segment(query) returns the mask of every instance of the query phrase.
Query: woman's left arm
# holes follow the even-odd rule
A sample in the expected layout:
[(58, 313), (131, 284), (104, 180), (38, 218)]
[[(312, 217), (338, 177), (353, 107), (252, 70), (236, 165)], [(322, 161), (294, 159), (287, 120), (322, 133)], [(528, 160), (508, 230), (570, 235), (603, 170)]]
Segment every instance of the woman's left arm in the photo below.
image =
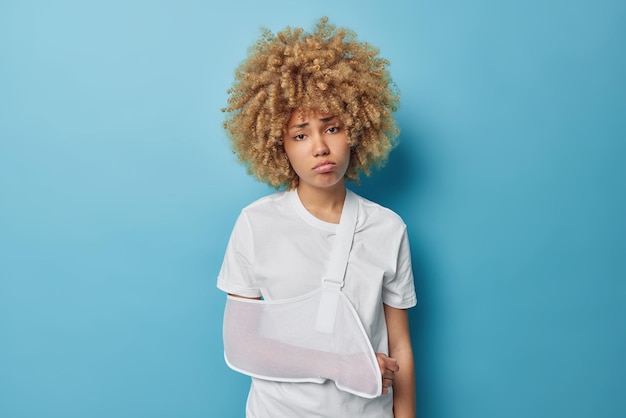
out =
[(389, 356), (397, 360), (399, 370), (395, 375), (393, 382), (393, 394), (394, 418), (415, 418), (416, 414), (414, 361), (410, 336), (408, 314), (406, 310), (394, 308), (384, 304), (384, 312), (388, 331), (389, 351)]

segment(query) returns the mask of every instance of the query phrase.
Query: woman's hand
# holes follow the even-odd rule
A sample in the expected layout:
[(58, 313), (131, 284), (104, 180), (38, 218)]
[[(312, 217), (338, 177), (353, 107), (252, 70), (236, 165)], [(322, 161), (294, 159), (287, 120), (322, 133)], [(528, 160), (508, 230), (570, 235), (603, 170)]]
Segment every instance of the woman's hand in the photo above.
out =
[(390, 357), (385, 354), (381, 353), (376, 353), (376, 357), (379, 365), (382, 377), (382, 396), (389, 392), (388, 388), (392, 386), (395, 375), (399, 370), (399, 366), (396, 359)]

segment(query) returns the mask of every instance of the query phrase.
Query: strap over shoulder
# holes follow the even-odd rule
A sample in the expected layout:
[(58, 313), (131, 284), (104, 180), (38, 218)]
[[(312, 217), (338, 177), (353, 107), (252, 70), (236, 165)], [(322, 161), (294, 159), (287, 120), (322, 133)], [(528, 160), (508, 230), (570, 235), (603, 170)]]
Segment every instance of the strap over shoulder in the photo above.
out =
[(347, 189), (342, 213), (338, 227), (334, 245), (326, 275), (323, 279), (323, 285), (328, 286), (342, 288), (345, 281), (345, 274), (353, 241), (358, 215), (358, 198), (354, 193)]

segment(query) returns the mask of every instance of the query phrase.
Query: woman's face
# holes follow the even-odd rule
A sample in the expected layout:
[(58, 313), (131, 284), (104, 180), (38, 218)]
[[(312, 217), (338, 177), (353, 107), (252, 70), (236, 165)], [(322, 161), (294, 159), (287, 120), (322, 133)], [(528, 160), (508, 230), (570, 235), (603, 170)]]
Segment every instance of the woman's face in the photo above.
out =
[(350, 161), (350, 147), (343, 126), (337, 116), (315, 112), (304, 114), (296, 109), (287, 123), (283, 142), (285, 151), (292, 167), (299, 178), (299, 187), (310, 187), (318, 189), (328, 189), (339, 186), (343, 187), (344, 177)]

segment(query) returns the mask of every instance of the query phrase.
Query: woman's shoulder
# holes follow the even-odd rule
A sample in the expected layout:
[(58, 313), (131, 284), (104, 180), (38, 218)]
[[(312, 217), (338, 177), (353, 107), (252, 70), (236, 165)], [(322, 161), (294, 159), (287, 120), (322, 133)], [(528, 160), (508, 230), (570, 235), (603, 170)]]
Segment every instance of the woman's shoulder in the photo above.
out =
[(246, 218), (250, 222), (258, 223), (259, 222), (270, 222), (274, 223), (282, 217), (287, 216), (293, 211), (291, 200), (292, 196), (291, 195), (292, 191), (280, 191), (262, 197), (250, 203), (241, 210), (240, 217)]
[(268, 208), (276, 206), (280, 206), (286, 202), (290, 191), (280, 191), (261, 197), (245, 206), (242, 210), (242, 212), (247, 212), (262, 211)]
[(359, 219), (364, 223), (371, 224), (371, 223), (383, 225), (387, 227), (406, 229), (406, 225), (400, 215), (399, 215), (391, 209), (357, 194), (352, 192), (358, 201), (359, 203)]

